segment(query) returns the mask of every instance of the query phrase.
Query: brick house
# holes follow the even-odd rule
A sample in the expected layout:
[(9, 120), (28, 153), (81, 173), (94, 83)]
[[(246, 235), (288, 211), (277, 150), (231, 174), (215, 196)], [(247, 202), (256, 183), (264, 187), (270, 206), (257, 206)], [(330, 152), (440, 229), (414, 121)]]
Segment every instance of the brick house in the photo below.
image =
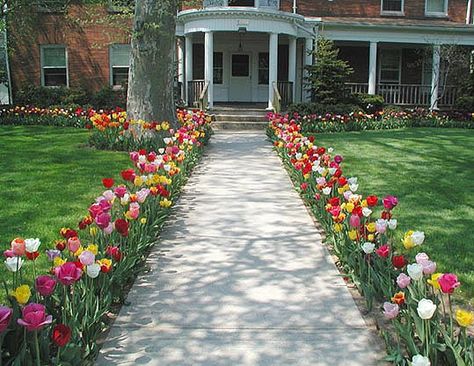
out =
[[(177, 75), (183, 99), (193, 103), (205, 88), (210, 108), (216, 102), (265, 102), (271, 107), (276, 93), (293, 101), (306, 100), (308, 96), (303, 87), (304, 66), (316, 61), (310, 54), (319, 35), (334, 40), (340, 49), (340, 56), (348, 61), (355, 70), (350, 85), (353, 91), (382, 94), (389, 103), (407, 105), (432, 105), (441, 94), (440, 106), (450, 106), (455, 99), (455, 87), (439, 82), (443, 72), (440, 60), (439, 45), (450, 44), (474, 47), (473, 0), (205, 0), (199, 6), (183, 9), (177, 15)], [(42, 12), (32, 41), (31, 37), (16, 37), (15, 50), (10, 59), (13, 90), (28, 84), (78, 86), (96, 90), (107, 85), (117, 88), (127, 80), (130, 48), (129, 33), (124, 28), (109, 22), (88, 22), (87, 18), (104, 19), (115, 10), (105, 6), (88, 6), (72, 5), (67, 14), (59, 12)]]

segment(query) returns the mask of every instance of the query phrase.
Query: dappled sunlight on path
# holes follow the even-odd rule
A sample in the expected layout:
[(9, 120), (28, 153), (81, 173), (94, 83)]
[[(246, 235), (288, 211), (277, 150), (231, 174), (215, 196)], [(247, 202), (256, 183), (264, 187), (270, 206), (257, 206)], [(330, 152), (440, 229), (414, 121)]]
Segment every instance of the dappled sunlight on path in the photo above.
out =
[(279, 161), (262, 133), (234, 133), (216, 133), (204, 159), (191, 178), (157, 245), (147, 260), (147, 272), (139, 276), (128, 297), (129, 305), (123, 307), (98, 360), (99, 365), (371, 365), (381, 355), (356, 306), (328, 253), (321, 243), (321, 238)]

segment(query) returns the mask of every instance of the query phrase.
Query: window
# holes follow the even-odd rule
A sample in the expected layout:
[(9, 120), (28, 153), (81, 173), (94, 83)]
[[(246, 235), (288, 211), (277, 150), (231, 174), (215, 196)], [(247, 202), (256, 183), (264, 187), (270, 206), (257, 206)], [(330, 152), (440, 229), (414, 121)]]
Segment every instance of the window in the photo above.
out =
[(381, 14), (390, 15), (403, 15), (404, 11), (404, 0), (382, 0), (381, 10), (382, 8)]
[(111, 45), (109, 50), (110, 64), (110, 78), (111, 86), (116, 87), (121, 87), (126, 85), (128, 81), (131, 47), (127, 44), (118, 44), (114, 45)]
[(381, 83), (399, 84), (401, 77), (401, 50), (386, 50), (381, 50), (380, 71), (379, 78)]
[(204, 44), (193, 43), (193, 48), (192, 54), (193, 58), (193, 79), (196, 80), (203, 80), (204, 78)]
[(269, 83), (269, 55), (268, 51), (263, 53), (259, 53), (258, 66), (258, 84), (263, 85), (268, 85)]
[(443, 17), (447, 16), (448, 8), (448, 0), (426, 0), (425, 11), (425, 15), (428, 16), (438, 16)]
[(254, 7), (255, 5), (255, 1), (253, 0), (228, 0), (228, 6), (248, 7)]
[(40, 47), (41, 59), (41, 82), (42, 86), (68, 86), (68, 79), (67, 56), (66, 47), (59, 45), (45, 45)]
[(108, 9), (110, 12), (125, 13), (129, 13), (134, 11), (135, 4), (135, 0), (109, 0), (108, 3)]
[(232, 56), (232, 76), (235, 77), (249, 77), (250, 73), (249, 72), (249, 55), (243, 54), (235, 54), (233, 55)]
[(214, 52), (213, 63), (213, 83), (216, 84), (223, 84), (223, 53), (221, 52)]

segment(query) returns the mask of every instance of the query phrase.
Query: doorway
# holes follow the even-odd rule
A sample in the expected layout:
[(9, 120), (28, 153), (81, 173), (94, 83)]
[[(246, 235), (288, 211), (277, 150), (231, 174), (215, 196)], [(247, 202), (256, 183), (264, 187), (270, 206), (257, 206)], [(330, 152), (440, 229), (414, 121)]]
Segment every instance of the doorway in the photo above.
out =
[(248, 102), (252, 101), (251, 74), (250, 72), (251, 68), (251, 59), (250, 54), (244, 54), (241, 53), (237, 54), (231, 54), (231, 72), (230, 83), (229, 100), (236, 102)]

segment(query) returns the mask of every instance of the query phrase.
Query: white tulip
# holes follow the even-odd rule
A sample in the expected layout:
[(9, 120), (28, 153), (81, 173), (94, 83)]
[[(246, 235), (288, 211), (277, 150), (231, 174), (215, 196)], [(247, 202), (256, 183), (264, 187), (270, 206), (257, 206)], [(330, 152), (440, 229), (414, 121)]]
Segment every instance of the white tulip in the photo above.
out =
[(390, 219), (388, 222), (388, 226), (390, 230), (395, 230), (397, 226), (397, 219)]
[(331, 187), (326, 187), (322, 189), (323, 193), (323, 194), (328, 195), (331, 193)]
[(34, 239), (35, 238), (28, 238), (30, 239), (25, 239), (25, 248), (26, 252), (30, 253), (34, 253), (37, 252), (41, 244), (40, 240), (38, 238)]
[(334, 148), (330, 147), (328, 149), (328, 153), (332, 153), (334, 150)]
[(335, 168), (329, 168), (329, 173), (330, 175), (334, 175), (337, 169)]
[(431, 366), (431, 364), (430, 360), (426, 357), (419, 354), (414, 356), (413, 357), (411, 363), (412, 366)]
[(18, 270), (22, 267), (24, 261), (23, 260), (21, 257), (9, 257), (11, 258), (6, 258), (5, 262), (4, 262), (8, 270), (12, 272), (16, 272)]
[(349, 187), (352, 192), (356, 192), (358, 189), (359, 185), (354, 183), (355, 184), (349, 184)]
[(362, 250), (367, 254), (373, 253), (375, 248), (375, 244), (371, 242), (364, 242), (366, 243), (362, 244)]
[(298, 161), (299, 160), (302, 158), (302, 153), (296, 153), (295, 157)]
[(350, 185), (357, 184), (358, 180), (358, 178), (356, 177), (352, 177), (348, 178), (348, 184)]
[(415, 263), (413, 264), (409, 264), (407, 267), (407, 271), (409, 276), (414, 280), (420, 280), (423, 276), (423, 267), (419, 264)]
[(435, 312), (437, 307), (432, 301), (433, 300), (426, 299), (422, 299), (418, 302), (417, 311), (419, 316), (423, 319), (427, 320), (432, 318)]
[(99, 264), (95, 263), (91, 264), (86, 267), (86, 271), (87, 275), (91, 278), (96, 278), (100, 274), (101, 268)]
[(318, 166), (317, 172), (321, 175), (323, 175), (324, 171), (325, 173), (325, 168), (320, 166), (319, 168)]
[(425, 236), (424, 232), (416, 231), (411, 235), (411, 236), (413, 244), (416, 246), (418, 246), (422, 244), (424, 242)]
[(364, 217), (368, 217), (372, 214), (372, 210), (367, 207), (364, 207), (362, 210), (362, 212)]

